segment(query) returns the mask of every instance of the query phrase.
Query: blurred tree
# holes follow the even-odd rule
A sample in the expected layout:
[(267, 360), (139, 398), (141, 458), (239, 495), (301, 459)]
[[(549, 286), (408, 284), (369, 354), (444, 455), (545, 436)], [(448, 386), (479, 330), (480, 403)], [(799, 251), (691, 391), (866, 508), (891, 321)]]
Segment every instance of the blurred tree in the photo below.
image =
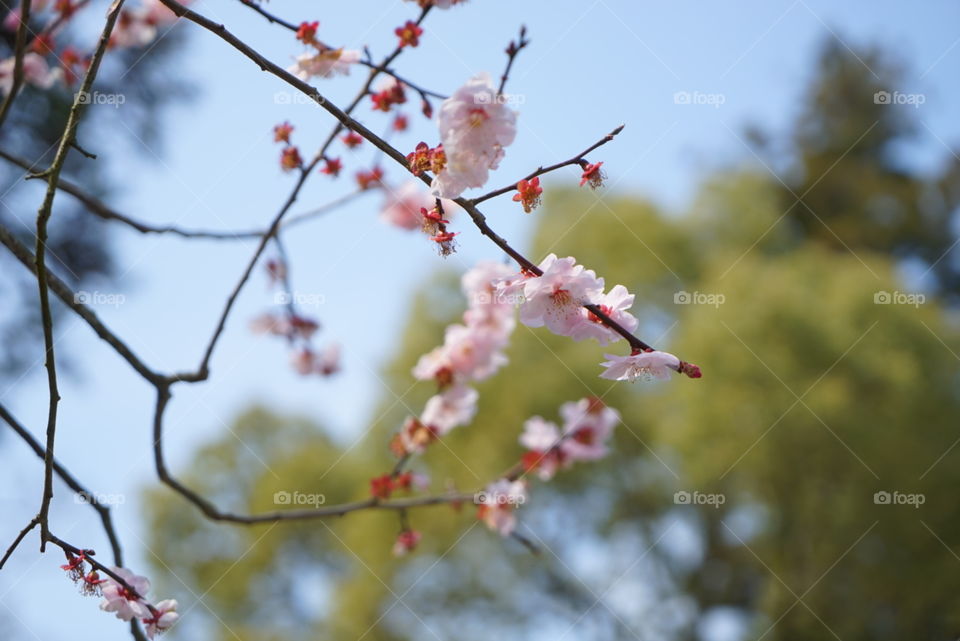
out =
[[(132, 153), (145, 153), (144, 158), (154, 159), (162, 150), (158, 134), (164, 108), (191, 95), (187, 83), (168, 73), (176, 51), (182, 47), (183, 33), (175, 28), (144, 48), (122, 48), (109, 51), (96, 81), (96, 90), (102, 94), (123, 95), (124, 102), (119, 105), (93, 105), (83, 112), (82, 143), (92, 153), (127, 142)], [(48, 246), (50, 268), (76, 288), (91, 283), (107, 284), (111, 280), (112, 270), (109, 226), (70, 197), (60, 193), (55, 202)], [(40, 171), (52, 161), (78, 82), (72, 88), (59, 84), (47, 91), (25, 85), (0, 129), (0, 150), (35, 164)], [(0, 376), (20, 375), (25, 367), (35, 362), (40, 351), (41, 330), (35, 280), (5, 250), (0, 253), (0, 261), (4, 266), (0, 280), (0, 293), (16, 313), (0, 314)], [(34, 243), (33, 226), (45, 186), (40, 181), (24, 182), (25, 169), (0, 158), (0, 223), (8, 227), (31, 249)], [(95, 196), (104, 197), (113, 187), (107, 178), (108, 168), (104, 159), (91, 160), (74, 151), (67, 160), (62, 176)], [(82, 49), (89, 38), (70, 27), (57, 35), (57, 51), (71, 45)], [(0, 24), (0, 60), (10, 57), (14, 50), (15, 32)], [(0, 7), (0, 22), (13, 7), (13, 3)], [(32, 24), (34, 32), (40, 31), (39, 24)]]
[(952, 250), (957, 239), (955, 217), (960, 200), (960, 161), (955, 153), (945, 152), (939, 175), (923, 175), (903, 160), (919, 133), (927, 135), (921, 124), (926, 95), (911, 92), (902, 65), (878, 47), (852, 51), (833, 36), (826, 40), (810, 86), (802, 95), (803, 105), (791, 137), (791, 152), (796, 162), (783, 179), (783, 209), (789, 211), (790, 219), (804, 236), (841, 251), (867, 249), (884, 252), (898, 259), (914, 259), (930, 270), (932, 288), (955, 300), (960, 294), (960, 254)]

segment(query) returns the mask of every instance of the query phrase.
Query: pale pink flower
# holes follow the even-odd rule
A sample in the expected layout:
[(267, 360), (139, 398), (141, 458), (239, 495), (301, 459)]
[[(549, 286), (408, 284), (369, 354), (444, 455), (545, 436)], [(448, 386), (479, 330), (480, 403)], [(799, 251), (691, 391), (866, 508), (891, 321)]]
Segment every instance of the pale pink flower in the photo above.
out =
[(420, 212), (421, 208), (432, 209), (435, 205), (435, 199), (422, 189), (418, 181), (410, 180), (397, 189), (386, 189), (386, 200), (380, 214), (382, 220), (395, 226), (410, 230), (419, 229), (422, 225), (422, 216)]
[(147, 14), (139, 10), (122, 12), (111, 35), (111, 46), (119, 48), (142, 48), (151, 43), (157, 37), (157, 30), (155, 24), (146, 18)]
[(341, 352), (340, 345), (336, 343), (330, 343), (315, 359), (315, 369), (318, 374), (325, 376), (329, 376), (337, 373), (340, 369), (340, 354)]
[[(616, 285), (608, 292), (588, 301), (598, 306), (612, 319), (631, 333), (637, 328), (638, 320), (628, 310), (632, 307), (635, 297), (622, 285)], [(621, 336), (603, 323), (598, 316), (583, 307), (580, 312), (582, 320), (574, 327), (570, 336), (576, 341), (594, 338), (603, 346), (621, 339)]]
[(524, 423), (524, 430), (519, 439), (520, 443), (529, 450), (540, 452), (544, 452), (559, 444), (560, 438), (560, 433), (559, 429), (555, 423), (546, 420), (539, 416), (533, 416)]
[(435, 430), (437, 434), (442, 435), (459, 426), (469, 423), (477, 412), (478, 391), (465, 385), (455, 385), (428, 399), (420, 419), (423, 424)]
[(446, 157), (446, 165), (432, 181), (431, 190), (434, 195), (449, 198), (457, 198), (466, 188), (481, 187), (486, 183), (490, 169), (496, 169), (504, 153), (503, 149), (514, 141), (516, 133), (516, 113), (506, 106), (502, 96), (498, 95), (488, 74), (482, 73), (474, 77), (441, 104), (438, 116), (438, 124), (441, 140)]
[(476, 495), (475, 501), (478, 505), (478, 518), (484, 522), (490, 529), (499, 533), (503, 536), (508, 536), (514, 531), (516, 524), (514, 509), (526, 501), (526, 487), (523, 481), (512, 481), (505, 479), (501, 479), (487, 486), (485, 490)]
[(328, 78), (338, 75), (349, 75), (351, 65), (360, 61), (360, 52), (355, 50), (328, 49), (315, 53), (305, 53), (298, 56), (295, 60), (295, 64), (286, 70), (304, 81), (308, 81), (311, 77), (321, 77)]
[[(174, 22), (179, 18), (170, 9), (159, 0), (143, 0), (138, 10), (138, 14), (146, 21), (152, 24), (160, 25)], [(180, 4), (185, 5), (191, 4), (189, 0), (181, 0)]]
[(497, 332), (478, 327), (471, 327), (455, 324), (446, 327), (444, 344), (421, 357), (413, 371), (414, 377), (420, 380), (441, 379), (446, 376), (452, 376), (454, 380), (483, 380), (489, 377), (508, 361), (500, 351), (504, 346), (505, 338)]
[(553, 254), (549, 254), (539, 266), (543, 273), (540, 277), (527, 278), (523, 282), (523, 300), (520, 306), (520, 321), (530, 327), (546, 326), (557, 335), (569, 336), (576, 330), (584, 317), (581, 310), (583, 304), (595, 300), (603, 290), (603, 278), (597, 278), (594, 272), (576, 264), (576, 260), (572, 257), (559, 259)]
[(539, 416), (533, 416), (524, 423), (524, 430), (519, 439), (520, 443), (530, 451), (524, 457), (525, 468), (529, 471), (535, 470), (540, 479), (546, 481), (551, 479), (559, 468), (566, 462), (562, 450), (559, 449), (561, 434), (555, 423), (545, 420)]
[(128, 622), (135, 617), (140, 618), (149, 616), (150, 612), (145, 602), (140, 598), (146, 595), (150, 588), (150, 583), (147, 578), (139, 576), (124, 568), (113, 567), (113, 571), (135, 590), (139, 597), (129, 591), (111, 577), (106, 577), (101, 589), (103, 598), (99, 606), (101, 610), (116, 613), (117, 618)]
[(506, 335), (510, 334), (515, 327), (514, 312), (514, 299), (503, 295), (498, 284), (505, 279), (510, 278), (514, 273), (510, 267), (501, 262), (489, 261), (481, 261), (461, 277), (461, 288), (468, 301), (468, 308), (464, 315), (464, 322), (471, 326), (483, 326)]
[(153, 639), (157, 633), (163, 632), (169, 629), (179, 618), (179, 614), (175, 611), (178, 605), (176, 600), (168, 599), (160, 602), (155, 605), (156, 615), (150, 615), (144, 618), (143, 622), (146, 626), (146, 631), (148, 639)]
[(292, 330), (292, 326), (286, 316), (282, 315), (276, 315), (268, 313), (264, 313), (254, 318), (250, 323), (250, 330), (257, 334), (266, 333), (279, 336), (287, 336), (291, 334)]
[[(381, 210), (380, 217), (383, 221), (401, 228), (409, 230), (421, 229), (425, 223), (420, 209), (432, 210), (436, 204), (436, 199), (427, 192), (419, 181), (410, 180), (397, 189), (385, 188), (386, 200)], [(444, 216), (448, 219), (459, 207), (450, 200), (441, 200), (444, 211)]]
[(615, 410), (605, 406), (596, 399), (586, 398), (576, 402), (567, 402), (560, 407), (560, 414), (564, 420), (563, 429), (564, 439), (560, 447), (569, 461), (589, 461), (601, 459), (609, 453), (606, 444), (620, 418), (619, 413)]
[(633, 381), (637, 379), (648, 381), (655, 379), (668, 380), (672, 371), (680, 371), (681, 361), (674, 355), (660, 351), (652, 351), (633, 354), (627, 356), (605, 355), (610, 360), (601, 364), (606, 370), (599, 376), (604, 379)]
[(309, 348), (304, 347), (296, 350), (291, 353), (291, 365), (298, 374), (305, 376), (314, 372), (316, 364), (316, 354)]
[[(28, 52), (23, 56), (22, 65), (24, 82), (42, 89), (49, 89), (63, 77), (63, 70), (59, 67), (51, 69), (43, 56), (33, 52)], [(12, 88), (15, 65), (15, 56), (0, 61), (0, 94), (8, 94)]]

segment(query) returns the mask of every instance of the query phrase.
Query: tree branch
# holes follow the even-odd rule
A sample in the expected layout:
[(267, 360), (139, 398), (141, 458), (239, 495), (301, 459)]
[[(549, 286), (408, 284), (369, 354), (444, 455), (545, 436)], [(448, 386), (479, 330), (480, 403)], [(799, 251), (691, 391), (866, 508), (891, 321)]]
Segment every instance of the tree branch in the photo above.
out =
[(50, 501), (53, 495), (53, 457), (59, 396), (55, 361), (52, 314), (50, 306), (45, 259), (47, 235), (47, 225), (52, 213), (52, 206), (57, 190), (56, 185), (64, 163), (75, 138), (84, 103), (80, 98), (88, 94), (97, 73), (124, 0), (115, 0), (108, 12), (106, 22), (97, 46), (68, 116), (64, 132), (52, 164), (43, 174), (47, 181), (47, 189), (43, 202), (38, 210), (35, 255), (36, 275), (38, 283), (45, 349), (45, 364), (48, 374), (49, 402), (46, 438), (44, 486), (38, 518), (41, 530), (41, 552), (44, 551), (49, 532), (48, 518)]

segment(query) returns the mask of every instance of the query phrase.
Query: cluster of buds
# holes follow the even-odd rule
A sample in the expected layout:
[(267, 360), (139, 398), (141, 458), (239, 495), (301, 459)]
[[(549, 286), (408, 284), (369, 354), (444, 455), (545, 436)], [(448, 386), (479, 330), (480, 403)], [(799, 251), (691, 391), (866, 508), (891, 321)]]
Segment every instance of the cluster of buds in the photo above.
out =
[(285, 121), (273, 127), (273, 138), (274, 142), (283, 144), (280, 160), (281, 169), (286, 172), (302, 168), (303, 164), (302, 158), (297, 147), (292, 144), (291, 138), (294, 128), (289, 122)]
[(409, 491), (415, 488), (423, 488), (426, 484), (426, 479), (422, 476), (409, 471), (397, 474), (387, 474), (370, 479), (370, 491), (372, 496), (378, 499), (388, 499), (396, 491)]
[(431, 149), (425, 142), (419, 142), (414, 151), (407, 155), (407, 161), (409, 169), (414, 175), (419, 176), (428, 171), (437, 174), (443, 170), (446, 165), (447, 159), (442, 143)]
[(405, 90), (403, 83), (392, 77), (386, 77), (378, 86), (377, 90), (370, 94), (373, 105), (375, 111), (389, 112), (394, 105), (404, 104), (407, 100)]

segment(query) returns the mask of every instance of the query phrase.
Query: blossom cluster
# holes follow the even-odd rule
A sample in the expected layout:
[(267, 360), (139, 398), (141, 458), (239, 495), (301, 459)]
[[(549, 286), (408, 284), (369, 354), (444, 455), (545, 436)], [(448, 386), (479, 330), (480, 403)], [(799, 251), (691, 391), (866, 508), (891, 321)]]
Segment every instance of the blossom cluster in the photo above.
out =
[(301, 23), (295, 37), (306, 47), (307, 51), (297, 56), (293, 65), (289, 66), (288, 71), (302, 80), (307, 81), (314, 77), (329, 78), (339, 75), (349, 75), (351, 66), (359, 62), (361, 58), (361, 51), (332, 47), (324, 43), (317, 38), (319, 21)]
[(539, 416), (534, 416), (526, 421), (519, 441), (527, 450), (522, 459), (524, 468), (528, 472), (535, 471), (541, 480), (550, 480), (559, 469), (569, 468), (574, 462), (599, 460), (608, 454), (607, 442), (616, 424), (621, 420), (618, 411), (608, 407), (597, 397), (588, 397), (575, 402), (569, 402), (562, 405), (559, 411), (563, 424), (559, 428), (554, 422), (548, 421)]
[(316, 320), (300, 314), (297, 309), (295, 296), (287, 289), (287, 266), (282, 260), (272, 259), (266, 262), (266, 269), (271, 286), (275, 289), (274, 301), (284, 308), (279, 312), (268, 312), (255, 317), (251, 322), (250, 327), (253, 332), (259, 334), (267, 334), (284, 338), (291, 348), (290, 363), (295, 372), (303, 376), (313, 375), (329, 376), (338, 372), (340, 368), (340, 346), (333, 342), (320, 351), (315, 350), (311, 340), (320, 327)]
[(67, 552), (67, 563), (60, 566), (75, 583), (79, 584), (83, 594), (103, 596), (99, 607), (102, 611), (115, 613), (116, 617), (124, 621), (139, 620), (144, 624), (148, 638), (153, 639), (158, 633), (168, 630), (179, 618), (176, 600), (168, 599), (152, 604), (144, 598), (150, 589), (150, 581), (145, 577), (137, 575), (125, 568), (113, 567), (110, 571), (122, 581), (108, 575), (102, 578), (92, 564), (87, 569), (87, 551), (76, 554)]
[(476, 412), (479, 393), (468, 384), (486, 379), (508, 362), (503, 352), (515, 327), (513, 303), (498, 294), (495, 283), (509, 274), (511, 269), (501, 263), (484, 260), (464, 274), (461, 280), (461, 288), (468, 301), (468, 307), (463, 316), (463, 322), (447, 326), (444, 343), (421, 357), (413, 370), (414, 377), (423, 381), (431, 380), (437, 383), (439, 392), (428, 400), (419, 418), (409, 420), (394, 439), (394, 451), (400, 454), (421, 452), (428, 443), (458, 426), (469, 423)]

